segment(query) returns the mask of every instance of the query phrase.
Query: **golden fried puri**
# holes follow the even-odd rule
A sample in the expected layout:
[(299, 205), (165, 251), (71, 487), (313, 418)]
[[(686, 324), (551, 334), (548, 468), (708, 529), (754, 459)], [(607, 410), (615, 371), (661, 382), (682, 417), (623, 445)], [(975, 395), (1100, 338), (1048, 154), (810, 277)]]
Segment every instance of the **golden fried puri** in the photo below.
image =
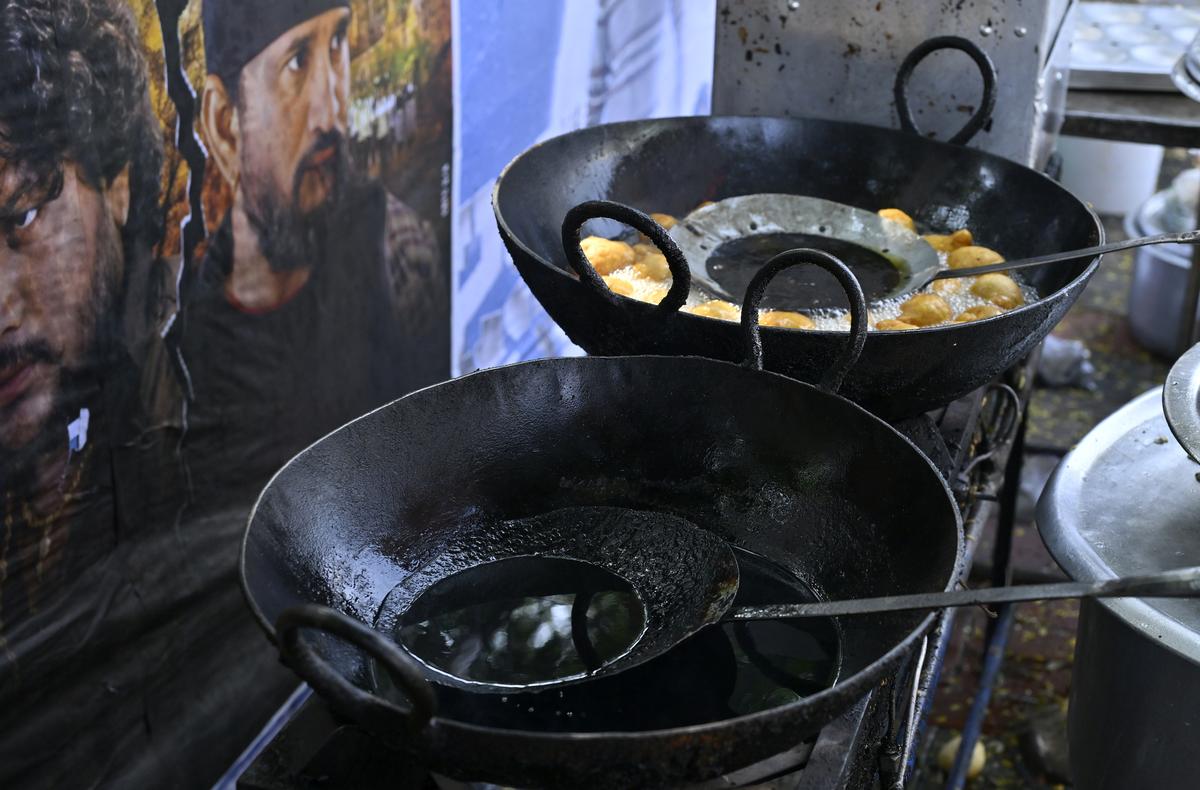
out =
[(932, 326), (949, 320), (953, 314), (952, 308), (944, 298), (935, 294), (919, 294), (912, 297), (901, 305), (900, 321), (916, 326)]
[(996, 306), (990, 305), (980, 305), (969, 308), (960, 313), (954, 320), (958, 323), (963, 323), (993, 317), (1001, 314), (1005, 311)]
[(701, 316), (732, 321), (740, 321), (740, 311), (738, 307), (726, 301), (720, 300), (713, 300), (694, 307), (685, 307), (684, 310), (693, 314)]
[(878, 215), (884, 219), (899, 223), (904, 226), (909, 230), (915, 233), (916, 229), (914, 221), (908, 214), (901, 210), (894, 208), (886, 208), (878, 211)]
[(949, 253), (947, 260), (949, 267), (953, 269), (972, 268), (1004, 262), (1004, 258), (999, 253), (986, 247), (970, 245), (958, 248)]
[(668, 231), (674, 227), (677, 222), (676, 218), (670, 215), (661, 213), (653, 213), (649, 215), (656, 222)]
[(632, 297), (634, 293), (634, 286), (627, 280), (620, 277), (612, 276), (605, 276), (602, 278), (611, 291), (622, 296)]
[(901, 320), (893, 319), (886, 319), (875, 323), (875, 329), (884, 331), (907, 330), (915, 329), (919, 327)]
[(963, 278), (948, 278), (933, 281), (930, 286), (933, 292), (941, 295), (956, 294), (961, 292), (967, 284)]
[(922, 238), (939, 252), (949, 253), (957, 249), (973, 244), (973, 237), (969, 229), (960, 229), (949, 235), (927, 234)]
[(972, 293), (1004, 309), (1012, 309), (1023, 304), (1024, 300), (1020, 287), (1011, 277), (1002, 273), (990, 273), (979, 276), (971, 288)]
[(634, 265), (634, 269), (639, 276), (657, 281), (664, 281), (672, 276), (666, 258), (660, 253), (645, 255)]
[(760, 325), (793, 329), (815, 329), (815, 323), (807, 316), (800, 313), (787, 311), (765, 311), (760, 318)]
[(586, 257), (596, 271), (602, 275), (607, 275), (622, 268), (633, 264), (636, 258), (633, 248), (625, 242), (611, 240), (595, 236), (589, 236), (581, 241), (581, 246)]

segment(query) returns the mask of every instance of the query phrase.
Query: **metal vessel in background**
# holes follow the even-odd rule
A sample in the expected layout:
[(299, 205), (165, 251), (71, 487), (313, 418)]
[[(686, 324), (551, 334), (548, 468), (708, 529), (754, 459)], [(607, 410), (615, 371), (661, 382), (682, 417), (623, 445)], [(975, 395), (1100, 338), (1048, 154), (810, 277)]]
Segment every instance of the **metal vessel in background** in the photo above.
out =
[[(1133, 278), (1129, 293), (1129, 319), (1131, 332), (1140, 345), (1161, 356), (1173, 357), (1180, 352), (1179, 328), (1183, 322), (1189, 269), (1191, 264), (1192, 249), (1185, 245), (1165, 245), (1139, 249), (1134, 253)], [(1195, 221), (1195, 199), (1182, 211), (1177, 193), (1179, 180), (1172, 189), (1154, 194), (1137, 211), (1128, 213), (1123, 221), (1126, 235), (1132, 237), (1163, 232), (1169, 229), (1184, 228)], [(1191, 171), (1192, 176), (1200, 175), (1198, 171)], [(1196, 179), (1189, 179), (1193, 188)]]
[[(1072, 773), (1077, 786), (1097, 790), (1135, 787), (1192, 788), (1200, 769), (1196, 735), (1200, 727), (1200, 600), (1123, 599), (1103, 602), (1086, 601), (1081, 605), (1068, 722)], [(1130, 573), (1147, 573), (1200, 561), (1200, 530), (1196, 529), (1200, 505), (1200, 467), (1174, 439), (1163, 412), (1163, 391), (1155, 388), (1126, 405), (1095, 428), (1068, 454), (1051, 478), (1038, 504), (1037, 523), (1047, 547), (1070, 577), (1080, 581), (1099, 581)]]
[[(891, 81), (904, 57), (932, 34), (962, 36), (983, 48), (1001, 75), (993, 120), (971, 146), (1041, 170), (1047, 165), (1064, 115), (1072, 27), (1077, 3), (1072, 0), (1025, 0), (1017, 3), (909, 2), (878, 2), (874, 0), (844, 0), (834, 13), (828, 3), (793, 0), (770, 3), (741, 0), (718, 0), (713, 103), (713, 114), (825, 118), (892, 128), (898, 125)], [(911, 100), (920, 130), (948, 140), (980, 104), (980, 77), (961, 54), (944, 53), (923, 63), (914, 76)]]

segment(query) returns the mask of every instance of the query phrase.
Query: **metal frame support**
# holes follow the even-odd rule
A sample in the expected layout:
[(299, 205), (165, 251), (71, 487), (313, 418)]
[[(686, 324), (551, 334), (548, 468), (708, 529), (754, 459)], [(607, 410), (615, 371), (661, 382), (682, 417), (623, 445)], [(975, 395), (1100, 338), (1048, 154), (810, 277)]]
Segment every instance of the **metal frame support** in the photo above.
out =
[[(989, 622), (985, 640), (984, 663), (977, 691), (963, 729), (959, 748), (946, 785), (947, 790), (962, 790), (975, 746), (980, 737), (992, 691), (1003, 661), (1005, 650), (1014, 620), (1015, 604), (1008, 604), (999, 608), (999, 617)], [(1016, 516), (1016, 505), (1020, 487), (1029, 410), (1025, 408), (1022, 414), (1005, 467), (1004, 481), (999, 498), (999, 512), (992, 561), (992, 586), (1006, 586), (1012, 582), (1012, 547)]]

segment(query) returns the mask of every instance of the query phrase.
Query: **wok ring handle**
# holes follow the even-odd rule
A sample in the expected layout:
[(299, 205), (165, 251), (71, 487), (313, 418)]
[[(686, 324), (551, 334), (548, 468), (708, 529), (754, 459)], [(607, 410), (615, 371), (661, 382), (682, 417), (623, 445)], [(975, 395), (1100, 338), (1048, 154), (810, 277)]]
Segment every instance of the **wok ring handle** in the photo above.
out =
[[(378, 631), (337, 610), (317, 604), (303, 604), (285, 610), (275, 622), (280, 652), (285, 662), (320, 695), (331, 703), (334, 709), (383, 738), (393, 740), (398, 732), (414, 733), (425, 727), (436, 711), (434, 691), (416, 662), (391, 640)], [(340, 637), (379, 660), (412, 703), (410, 710), (356, 687), (326, 662), (300, 634), (300, 628), (312, 628)]]
[(672, 284), (667, 294), (657, 306), (657, 314), (664, 316), (674, 313), (685, 304), (691, 287), (691, 273), (685, 256), (663, 227), (646, 213), (621, 203), (607, 200), (584, 201), (568, 211), (562, 225), (562, 243), (568, 262), (584, 283), (612, 305), (619, 305), (618, 297), (611, 291), (588, 261), (582, 249), (580, 236), (583, 223), (596, 218), (607, 218), (629, 225), (644, 234), (665, 257), (672, 276)]
[(959, 132), (948, 140), (953, 144), (964, 145), (976, 135), (991, 119), (996, 103), (997, 70), (990, 57), (972, 41), (958, 36), (940, 36), (928, 39), (912, 50), (898, 68), (893, 91), (901, 129), (912, 134), (920, 134), (909, 105), (907, 94), (908, 84), (917, 65), (932, 52), (944, 49), (956, 49), (967, 54), (977, 65), (983, 81), (983, 93), (980, 106)]
[(833, 255), (815, 249), (799, 248), (782, 252), (770, 259), (755, 275), (748, 286), (741, 313), (741, 322), (745, 337), (746, 358), (742, 365), (754, 370), (763, 370), (763, 353), (758, 313), (761, 300), (770, 281), (783, 270), (801, 264), (814, 264), (835, 276), (849, 299), (851, 322), (849, 337), (844, 349), (826, 372), (818, 386), (826, 392), (837, 393), (845, 377), (858, 361), (867, 338), (868, 320), (866, 300), (859, 282), (847, 266)]

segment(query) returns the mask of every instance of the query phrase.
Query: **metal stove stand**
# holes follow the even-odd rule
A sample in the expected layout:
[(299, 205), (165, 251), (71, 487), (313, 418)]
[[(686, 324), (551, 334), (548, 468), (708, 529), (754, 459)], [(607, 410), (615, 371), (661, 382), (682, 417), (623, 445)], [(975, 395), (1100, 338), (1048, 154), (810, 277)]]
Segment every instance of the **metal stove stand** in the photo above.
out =
[[(956, 610), (950, 608), (905, 667), (811, 739), (778, 756), (705, 784), (704, 788), (758, 787), (762, 790), (813, 790), (903, 787), (912, 770), (950, 640)], [(1000, 508), (1000, 526), (992, 565), (997, 584), (1006, 581), (1027, 405), (1037, 353), (995, 383), (940, 410), (895, 425), (930, 457), (951, 484), (965, 519), (966, 553), (962, 574), (968, 574), (983, 529), (996, 507)], [(359, 727), (343, 723), (305, 686), (300, 686), (224, 776), (218, 786), (246, 790), (280, 790), (296, 788), (433, 788), (457, 790), (466, 786), (430, 774), (384, 747)], [(967, 725), (957, 771), (964, 775), (1012, 620), (1011, 608), (1002, 608), (990, 632), (984, 681)]]
[[(1028, 404), (1041, 347), (986, 389), (949, 406), (938, 418), (939, 432), (947, 437), (951, 465), (941, 467), (953, 488), (963, 515), (966, 538), (961, 583), (966, 584), (984, 528), (994, 515), (998, 516), (991, 566), (993, 587), (1011, 583), (1011, 549), (1023, 454)], [(946, 609), (937, 626), (911, 661), (916, 666), (905, 670), (918, 680), (908, 696), (893, 697), (906, 704), (892, 715), (896, 723), (880, 754), (880, 784), (885, 787), (904, 788), (914, 766), (954, 627), (957, 608)], [(963, 786), (970, 757), (979, 735), (1013, 621), (1013, 607), (999, 606), (986, 634), (985, 662), (978, 689), (962, 735), (962, 743), (946, 786), (957, 789)], [(896, 426), (911, 436), (904, 426)]]

